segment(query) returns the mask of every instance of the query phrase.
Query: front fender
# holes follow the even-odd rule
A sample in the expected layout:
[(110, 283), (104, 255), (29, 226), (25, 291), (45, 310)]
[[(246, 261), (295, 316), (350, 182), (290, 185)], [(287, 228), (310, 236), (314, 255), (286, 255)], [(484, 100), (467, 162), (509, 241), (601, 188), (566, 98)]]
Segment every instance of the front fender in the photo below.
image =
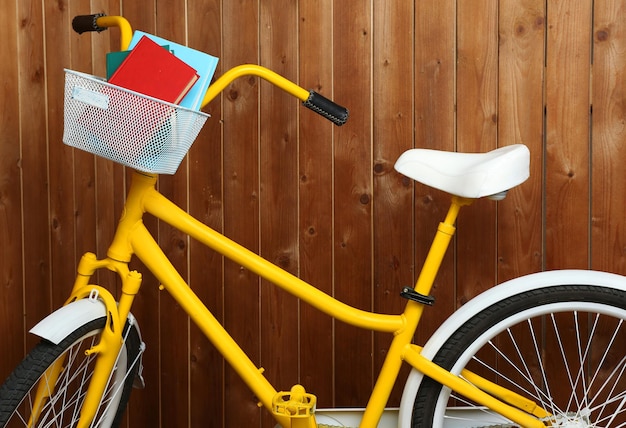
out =
[[(105, 303), (97, 298), (81, 298), (70, 303), (60, 308), (43, 319), (30, 330), (31, 333), (57, 345), (79, 327), (98, 319), (108, 317), (108, 312)], [(133, 315), (129, 312), (127, 320), (128, 324), (134, 326), (139, 337), (140, 349), (139, 367), (133, 387), (138, 388), (143, 388), (145, 384), (142, 375), (143, 368), (142, 359), (142, 354), (145, 349), (145, 345), (142, 340), (138, 323)]]
[(57, 345), (77, 328), (97, 319), (108, 316), (105, 305), (100, 299), (79, 299), (60, 308), (46, 317), (33, 327), (29, 332)]

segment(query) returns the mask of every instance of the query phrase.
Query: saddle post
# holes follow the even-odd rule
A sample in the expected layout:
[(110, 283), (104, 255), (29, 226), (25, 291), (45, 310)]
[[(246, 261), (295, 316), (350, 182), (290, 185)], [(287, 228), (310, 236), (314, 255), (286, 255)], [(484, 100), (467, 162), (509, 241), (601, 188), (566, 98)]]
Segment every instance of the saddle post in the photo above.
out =
[(404, 289), (403, 296), (420, 304), (409, 304), (405, 312), (407, 319), (408, 327), (412, 329), (416, 328), (422, 313), (424, 305), (432, 305), (434, 299), (429, 295), (450, 242), (456, 230), (455, 224), (461, 208), (472, 204), (474, 199), (452, 196), (451, 204), (445, 219), (439, 223), (436, 234), (433, 240), (429, 251), (419, 276), (413, 289)]

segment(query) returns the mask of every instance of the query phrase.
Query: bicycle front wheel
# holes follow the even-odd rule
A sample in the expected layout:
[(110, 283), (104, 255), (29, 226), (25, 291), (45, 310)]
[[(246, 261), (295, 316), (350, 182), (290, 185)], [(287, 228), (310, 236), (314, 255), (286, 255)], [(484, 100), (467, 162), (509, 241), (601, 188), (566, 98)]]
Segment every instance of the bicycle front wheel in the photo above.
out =
[[(505, 298), (482, 310), (462, 324), (440, 347), (432, 361), (458, 375), (465, 368), (532, 400), (547, 411), (550, 416), (546, 420), (547, 426), (606, 427), (626, 427), (626, 325), (626, 291), (620, 289), (591, 285), (554, 285), (527, 291)], [(451, 427), (518, 427), (510, 421), (453, 393), (446, 387), (426, 377), (420, 383), (414, 404), (412, 422), (413, 428)]]
[[(96, 355), (86, 355), (85, 351), (98, 342), (106, 321), (106, 316), (88, 323), (78, 328), (57, 345), (43, 340), (30, 352), (0, 388), (0, 427), (72, 427), (76, 425), (94, 367)], [(127, 324), (123, 332), (124, 342), (95, 418), (91, 426), (103, 428), (118, 427), (129, 398), (130, 392), (139, 367), (140, 349), (140, 338), (135, 326)], [(33, 409), (38, 388), (43, 385), (50, 390), (50, 395), (38, 409)], [(63, 358), (63, 367), (54, 384), (48, 380), (49, 370), (59, 358)]]

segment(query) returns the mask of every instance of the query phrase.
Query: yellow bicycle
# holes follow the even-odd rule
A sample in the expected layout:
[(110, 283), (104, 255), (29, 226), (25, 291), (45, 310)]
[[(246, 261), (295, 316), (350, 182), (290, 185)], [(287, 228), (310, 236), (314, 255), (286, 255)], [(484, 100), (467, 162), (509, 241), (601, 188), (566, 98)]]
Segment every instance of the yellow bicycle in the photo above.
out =
[[(497, 286), (473, 299), (450, 317), (423, 347), (412, 342), (424, 309), (433, 303), (430, 291), (453, 234), (460, 209), (479, 198), (503, 199), (508, 191), (528, 179), (529, 155), (527, 147), (515, 144), (486, 153), (456, 153), (419, 149), (407, 150), (394, 165), (400, 173), (452, 195), (450, 209), (438, 228), (416, 284), (400, 291), (407, 304), (401, 314), (380, 314), (354, 308), (333, 298), (198, 221), (157, 191), (158, 159), (163, 153), (186, 146), (178, 138), (192, 139), (205, 118), (202, 113), (167, 105), (165, 120), (147, 141), (104, 141), (100, 132), (90, 136), (84, 144), (104, 145), (101, 152), (90, 146), (84, 149), (106, 156), (112, 150), (122, 151), (127, 164), (135, 167), (123, 212), (113, 240), (104, 259), (88, 252), (80, 260), (76, 280), (67, 303), (35, 326), (31, 332), (43, 338), (0, 388), (0, 427), (117, 427), (133, 387), (143, 386), (141, 359), (144, 349), (138, 324), (130, 309), (141, 288), (142, 274), (128, 268), (133, 256), (141, 261), (224, 357), (283, 428), (329, 427), (316, 403), (316, 397), (299, 384), (284, 392), (274, 387), (183, 280), (143, 223), (145, 213), (156, 217), (337, 320), (360, 328), (394, 335), (359, 426), (365, 428), (377, 427), (403, 362), (413, 367), (403, 393), (397, 424), (402, 427), (626, 427), (626, 352), (623, 322), (626, 318), (626, 277), (594, 271), (551, 271), (520, 277)], [(122, 97), (118, 104), (141, 111), (158, 102), (114, 87), (106, 82), (67, 71), (66, 106), (85, 96), (92, 100), (76, 114), (75, 124), (109, 126), (119, 140), (114, 117), (125, 116), (112, 111), (117, 96)], [(202, 104), (206, 105), (235, 79), (244, 75), (257, 75), (302, 100), (305, 105), (341, 125), (348, 118), (346, 109), (264, 68), (252, 64), (231, 69), (209, 87)], [(95, 15), (75, 19), (77, 32), (120, 27), (123, 50), (127, 47), (133, 30), (124, 18)], [(119, 297), (92, 282), (94, 273), (101, 268), (117, 272), (122, 285)], [(146, 151), (145, 146), (156, 140), (159, 148)], [(89, 111), (100, 112), (89, 120)], [(106, 97), (107, 109), (100, 105)]]

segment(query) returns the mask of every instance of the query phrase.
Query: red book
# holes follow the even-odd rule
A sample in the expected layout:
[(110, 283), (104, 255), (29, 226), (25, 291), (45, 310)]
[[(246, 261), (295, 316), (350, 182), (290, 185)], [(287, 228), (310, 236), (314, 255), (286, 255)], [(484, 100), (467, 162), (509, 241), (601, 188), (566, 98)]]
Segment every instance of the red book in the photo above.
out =
[(139, 41), (109, 80), (109, 83), (146, 95), (168, 102), (178, 104), (199, 78), (196, 70), (156, 43), (149, 38), (144, 36)]

